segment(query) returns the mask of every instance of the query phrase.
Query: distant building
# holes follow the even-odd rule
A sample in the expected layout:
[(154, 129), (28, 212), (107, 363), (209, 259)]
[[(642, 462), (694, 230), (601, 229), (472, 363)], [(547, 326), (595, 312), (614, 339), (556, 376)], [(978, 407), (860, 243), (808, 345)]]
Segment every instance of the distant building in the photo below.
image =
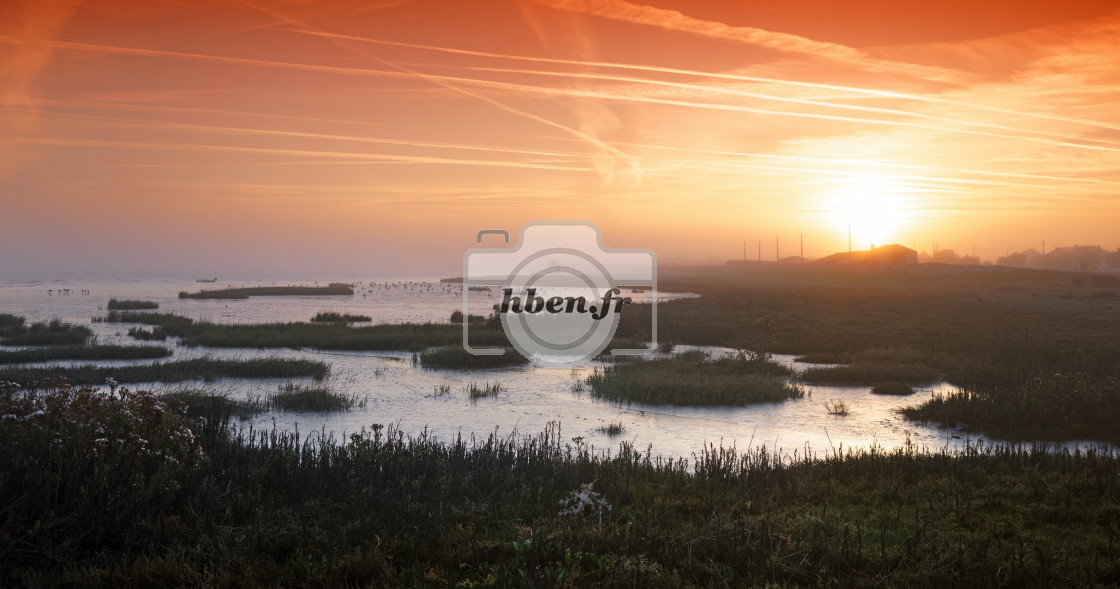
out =
[(917, 251), (898, 244), (890, 244), (865, 250), (846, 252), (841, 252), (816, 260), (813, 264), (824, 265), (852, 265), (875, 266), (885, 266), (917, 264), (918, 260)]

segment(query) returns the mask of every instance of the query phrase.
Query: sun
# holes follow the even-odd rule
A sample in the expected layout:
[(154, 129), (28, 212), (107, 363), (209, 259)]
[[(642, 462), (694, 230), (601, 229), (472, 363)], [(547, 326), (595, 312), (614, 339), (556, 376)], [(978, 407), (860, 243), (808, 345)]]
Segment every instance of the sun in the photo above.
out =
[(858, 174), (846, 178), (829, 190), (827, 214), (832, 221), (846, 230), (850, 227), (852, 249), (866, 249), (874, 245), (881, 245), (899, 241), (899, 231), (908, 216), (906, 188), (896, 184), (891, 178), (870, 174)]

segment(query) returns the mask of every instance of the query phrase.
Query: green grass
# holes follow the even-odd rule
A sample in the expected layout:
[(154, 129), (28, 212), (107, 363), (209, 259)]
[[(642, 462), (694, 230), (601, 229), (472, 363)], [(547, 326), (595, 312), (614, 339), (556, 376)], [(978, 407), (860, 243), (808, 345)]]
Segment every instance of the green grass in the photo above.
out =
[[(1120, 456), (1105, 451), (1047, 452), (1041, 447), (971, 445), (959, 453), (933, 452), (908, 446), (895, 450), (808, 452), (778, 455), (767, 449), (706, 446), (687, 459), (660, 459), (623, 443), (608, 457), (568, 438), (556, 424), (536, 436), (492, 435), (475, 441), (459, 438), (443, 443), (376, 425), (342, 440), (317, 431), (310, 435), (233, 427), (217, 413), (204, 422), (189, 419), (145, 392), (111, 396), (73, 389), (17, 394), (0, 384), (0, 465), (4, 483), (0, 488), (0, 585), (110, 587), (230, 585), (337, 587), (346, 586), (519, 587), (842, 586), (937, 587), (1108, 586), (1120, 582)], [(560, 515), (583, 490), (594, 489), (597, 508)]]
[(469, 353), (460, 345), (452, 345), (426, 350), (419, 354), (419, 363), (426, 368), (442, 368), (469, 369), (520, 366), (528, 364), (529, 360), (523, 356), (515, 349), (505, 348), (505, 353), (501, 355), (477, 355)]
[(363, 315), (342, 314), (335, 312), (318, 312), (311, 320), (312, 322), (325, 323), (341, 323), (371, 322), (373, 318)]
[(182, 292), (178, 295), (180, 299), (247, 299), (253, 296), (318, 296), (341, 295), (354, 295), (352, 284), (332, 283), (328, 286), (323, 287), (317, 286), (277, 286), (263, 287), (229, 288), (218, 290), (204, 290), (194, 293)]
[(171, 350), (165, 347), (151, 346), (88, 345), (87, 345), (58, 345), (46, 347), (12, 351), (0, 351), (0, 364), (30, 363), (64, 359), (75, 360), (146, 359), (153, 359), (166, 357), (171, 355)]
[(1091, 439), (1120, 443), (1120, 379), (1094, 379), (1083, 373), (1059, 373), (1036, 379), (1016, 388), (992, 391), (978, 391), (962, 390), (944, 395), (938, 394), (918, 405), (905, 408), (903, 413), (908, 419), (948, 426), (964, 423), (970, 430), (1011, 439)]
[(914, 393), (914, 389), (907, 384), (896, 382), (888, 382), (874, 386), (871, 390), (872, 394), (889, 395), (910, 395)]
[(787, 382), (788, 369), (780, 365), (763, 359), (726, 358), (710, 361), (701, 353), (693, 352), (668, 358), (620, 362), (596, 371), (587, 379), (594, 396), (618, 402), (638, 402), (657, 405), (742, 405), (765, 402), (780, 402), (790, 398), (800, 398), (805, 394), (801, 387)]
[(288, 383), (281, 387), (279, 391), (271, 400), (271, 405), (287, 411), (316, 412), (346, 411), (358, 406), (364, 407), (364, 401), (359, 401), (354, 397), (334, 392), (323, 386), (298, 385), (293, 383)]
[(76, 346), (86, 344), (92, 337), (92, 331), (87, 327), (65, 323), (57, 319), (27, 325), (24, 318), (9, 314), (0, 314), (0, 345), (21, 346), (55, 346), (59, 345)]
[(270, 358), (223, 360), (208, 358), (200, 358), (159, 363), (111, 367), (99, 367), (91, 365), (72, 367), (53, 366), (40, 368), (12, 367), (0, 369), (0, 381), (10, 381), (28, 384), (64, 377), (71, 385), (102, 384), (111, 378), (120, 383), (151, 382), (180, 382), (186, 380), (214, 380), (220, 378), (294, 378), (309, 377), (320, 380), (328, 374), (329, 366), (323, 363), (306, 360)]
[(109, 300), (106, 308), (109, 310), (142, 310), (157, 309), (159, 305), (155, 302), (150, 301), (132, 300), (120, 300), (113, 298)]

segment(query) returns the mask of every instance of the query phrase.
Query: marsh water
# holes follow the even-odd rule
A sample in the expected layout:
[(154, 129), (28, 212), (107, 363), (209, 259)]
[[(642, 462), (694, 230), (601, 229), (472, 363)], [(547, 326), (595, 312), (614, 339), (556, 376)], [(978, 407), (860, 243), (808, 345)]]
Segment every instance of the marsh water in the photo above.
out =
[[(806, 398), (740, 407), (687, 407), (613, 403), (596, 399), (581, 381), (604, 364), (590, 360), (571, 369), (540, 366), (478, 370), (427, 369), (413, 365), (411, 352), (346, 352), (303, 349), (240, 349), (179, 347), (171, 340), (151, 343), (174, 347), (171, 360), (207, 356), (218, 358), (284, 357), (324, 361), (332, 367), (327, 383), (337, 392), (356, 397), (362, 403), (350, 411), (320, 414), (274, 410), (244, 421), (245, 427), (326, 432), (342, 437), (374, 424), (395, 424), (407, 434), (426, 432), (444, 441), (460, 436), (541, 432), (550, 422), (559, 422), (566, 438), (580, 437), (598, 449), (616, 449), (624, 439), (643, 451), (651, 444), (655, 455), (690, 457), (708, 443), (742, 448), (763, 446), (792, 454), (877, 445), (890, 449), (910, 442), (918, 446), (958, 448), (983, 437), (906, 421), (897, 413), (900, 407), (921, 402), (931, 394), (954, 389), (945, 382), (921, 389), (907, 397), (873, 395), (868, 387), (805, 385)], [(254, 297), (244, 300), (198, 300), (177, 298), (179, 291), (284, 284), (325, 285), (332, 280), (261, 280), (200, 283), (190, 279), (10, 277), (0, 280), (0, 312), (24, 316), (30, 322), (54, 319), (91, 326), (100, 344), (143, 345), (126, 335), (130, 325), (92, 322), (111, 298), (158, 301), (160, 311), (218, 323), (303, 322), (322, 310), (371, 316), (375, 323), (446, 321), (463, 304), (461, 285), (440, 283), (437, 279), (341, 281), (357, 285), (353, 296), (308, 296)], [(134, 384), (126, 386), (164, 391), (200, 386), (242, 398), (265, 398), (275, 393), (288, 379), (225, 379), (210, 383)], [(471, 400), (465, 390), (467, 385), (500, 382), (503, 391), (496, 397)], [(824, 404), (840, 399), (850, 408), (847, 416), (830, 415)], [(625, 433), (610, 437), (597, 428), (621, 422)], [(774, 358), (798, 370), (807, 367), (787, 355)], [(71, 364), (124, 365), (134, 361), (80, 361)], [(706, 347), (699, 348), (717, 357), (731, 350)], [(450, 385), (450, 394), (434, 394), (440, 385)], [(661, 293), (660, 300), (689, 295)], [(698, 348), (681, 345), (676, 353)], [(651, 296), (635, 292), (636, 301)], [(1070, 442), (1069, 447), (1096, 445)]]

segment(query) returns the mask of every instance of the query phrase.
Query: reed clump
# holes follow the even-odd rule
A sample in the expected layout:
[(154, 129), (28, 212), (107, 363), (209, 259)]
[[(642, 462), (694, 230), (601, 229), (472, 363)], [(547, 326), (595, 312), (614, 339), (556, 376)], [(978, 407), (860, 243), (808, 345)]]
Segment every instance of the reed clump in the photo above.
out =
[(467, 386), (466, 391), (470, 399), (474, 400), (486, 397), (497, 397), (502, 389), (502, 385), (497, 382), (493, 383), (487, 382), (481, 384), (473, 382)]
[(587, 380), (595, 396), (613, 401), (676, 405), (743, 405), (765, 402), (777, 402), (804, 396), (804, 391), (800, 386), (788, 382), (789, 370), (779, 364), (761, 358), (731, 357), (710, 360), (701, 352), (690, 352), (672, 357), (643, 361), (618, 362), (594, 372)]
[(356, 407), (364, 407), (365, 401), (360, 401), (354, 396), (349, 396), (335, 392), (324, 386), (288, 383), (280, 387), (277, 394), (271, 398), (271, 406), (289, 411), (312, 412), (324, 412), (345, 411)]

